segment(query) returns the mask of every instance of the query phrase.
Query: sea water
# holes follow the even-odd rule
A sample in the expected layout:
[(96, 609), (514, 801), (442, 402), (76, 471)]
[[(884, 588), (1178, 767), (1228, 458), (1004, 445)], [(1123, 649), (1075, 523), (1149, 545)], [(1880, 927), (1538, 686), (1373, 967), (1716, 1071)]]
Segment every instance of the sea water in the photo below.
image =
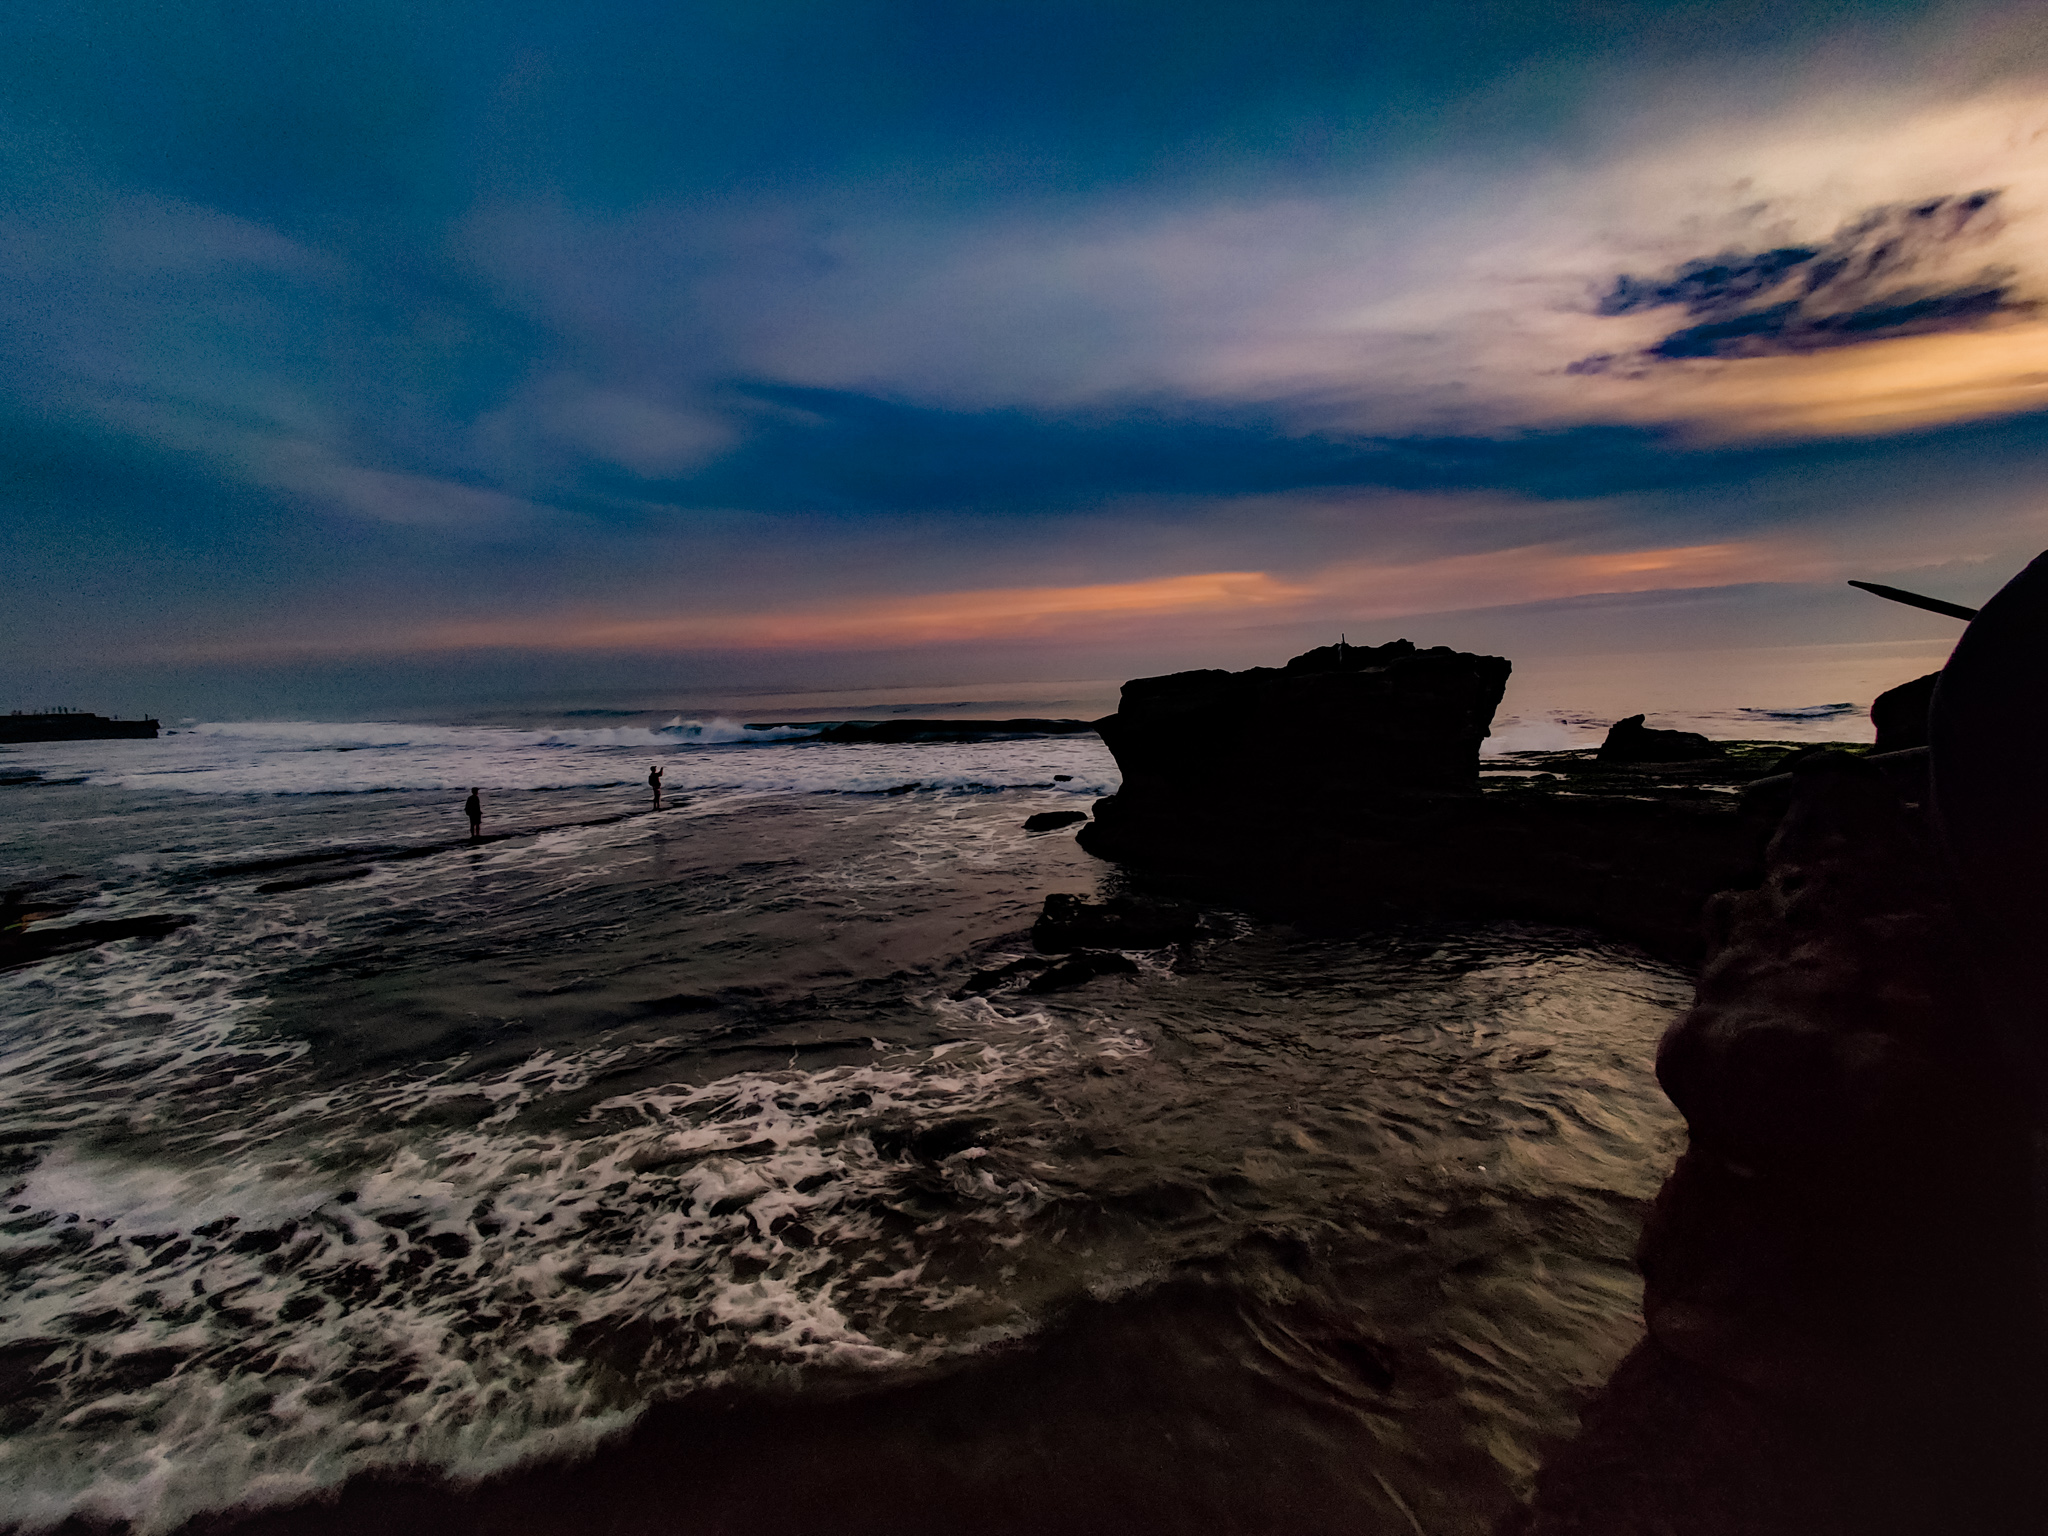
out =
[[(286, 1502), (394, 1466), (462, 1478), (591, 1450), (651, 1412), (714, 1393), (795, 1402), (940, 1378), (969, 1381), (1020, 1351), (1044, 1358), (1051, 1403), (1099, 1397), (1090, 1374), (1140, 1339), (1154, 1364), (1184, 1360), (1144, 1408), (1167, 1442), (1243, 1416), (1231, 1452), (1175, 1475), (1171, 1453), (1132, 1451), (1126, 1488), (1156, 1477), (1161, 1501), (1222, 1456), (1291, 1467), (1333, 1521), (1353, 1530), (1485, 1530), (1639, 1331), (1633, 1235), (1683, 1137), (1650, 1072), (1654, 1042), (1689, 994), (1679, 973), (1591, 935), (1511, 923), (1323, 929), (1216, 906), (1198, 944), (1138, 955), (1135, 975), (1039, 995), (961, 993), (972, 972), (1028, 955), (1031, 920), (1050, 892), (1125, 889), (1126, 875), (1080, 851), (1071, 832), (1025, 833), (1025, 818), (1043, 810), (1086, 810), (1118, 777), (1095, 736), (831, 746), (712, 718), (567, 728), (561, 724), (194, 723), (157, 741), (19, 746), (0, 755), (0, 882), (53, 924), (175, 911), (190, 925), (0, 972), (0, 1514), (32, 1530), (77, 1514), (155, 1533), (213, 1509)], [(1123, 1453), (1050, 1410), (1025, 1448), (980, 1447), (1049, 1465)], [(1843, 735), (1833, 705), (1743, 735)], [(1077, 1317), (1107, 1315), (1110, 1344), (1060, 1352)], [(461, 801), (480, 787), (485, 840), (471, 843)], [(655, 809), (644, 776), (665, 768), (665, 806)]]

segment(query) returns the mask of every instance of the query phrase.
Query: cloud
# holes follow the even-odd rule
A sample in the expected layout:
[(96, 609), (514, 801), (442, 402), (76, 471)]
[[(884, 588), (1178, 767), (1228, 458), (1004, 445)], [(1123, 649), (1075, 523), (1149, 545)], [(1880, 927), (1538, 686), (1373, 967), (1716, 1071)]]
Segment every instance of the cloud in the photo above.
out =
[(533, 505), (497, 490), (442, 477), (374, 469), (341, 459), (320, 445), (301, 441), (257, 440), (247, 450), (249, 478), (256, 483), (317, 500), (354, 516), (397, 525), (469, 531), (487, 531), (500, 538), (520, 531), (537, 521)]
[(2031, 322), (1982, 331), (1896, 335), (1849, 347), (1794, 351), (1672, 371), (1645, 391), (1640, 371), (1589, 381), (1588, 395), (1610, 421), (1691, 422), (1694, 442), (1887, 434), (2048, 408), (2048, 323)]
[(1566, 371), (1583, 374), (1681, 359), (1755, 357), (1802, 353), (1930, 332), (1978, 327), (1994, 317), (2031, 313), (2038, 304), (2016, 296), (2010, 270), (1983, 267), (1961, 282), (1927, 281), (1965, 249), (1980, 247), (1999, 232), (1997, 189), (1866, 210), (1823, 243), (1750, 252), (1732, 251), (1689, 261), (1659, 277), (1619, 276), (1594, 308), (1604, 318), (1679, 306), (1692, 322), (1627, 360), (1603, 353), (1574, 363)]
[[(745, 175), (690, 133), (655, 134), (613, 183), (614, 141), (581, 138), (599, 95), (622, 132), (652, 100), (702, 106), (651, 55), (633, 103), (612, 102), (617, 71), (568, 76), (532, 124), (562, 157), (547, 160), (457, 92), (440, 127), (391, 138), (439, 188), (429, 198), (405, 175), (271, 188), (292, 156), (255, 153), (264, 176), (171, 177), (160, 145), (67, 180), (22, 172), (0, 231), (0, 373), (22, 421), (90, 439), (109, 476), (177, 459), (178, 508), (131, 484), (117, 518), (96, 488), (72, 497), (106, 528), (94, 571), (131, 574), (138, 614), (201, 601), (147, 577), (139, 551), (220, 572), (196, 632), (297, 634), (306, 645), (482, 644), (818, 647), (1147, 632), (1202, 639), (1235, 627), (1703, 582), (1774, 582), (1871, 548), (1872, 501), (1914, 502), (1922, 553), (1979, 535), (1952, 508), (1996, 478), (2016, 497), (2038, 482), (2048, 427), (2047, 273), (2048, 89), (1997, 71), (1915, 69), (1877, 82), (1817, 70), (1772, 101), (1756, 83), (1777, 43), (1753, 43), (1663, 89), (1558, 88), (1530, 135), (1438, 133), (1438, 96), (1396, 154), (1358, 128), (1353, 159), (1265, 175), (1221, 129), (1178, 169), (1137, 156), (1130, 177), (1092, 179), (974, 155), (940, 132), (832, 160), (771, 70), (746, 122), (791, 116), (790, 137), (718, 128), (736, 154), (758, 137), (784, 172)], [(236, 536), (270, 563), (217, 556), (232, 506)], [(710, 79), (723, 67), (716, 39), (692, 57)], [(1532, 47), (1556, 57), (1555, 28), (1530, 22)], [(509, 168), (477, 175), (466, 144)]]
[(468, 431), (468, 445), (476, 464), (511, 481), (554, 486), (573, 484), (589, 470), (620, 469), (639, 477), (668, 477), (694, 470), (732, 447), (739, 435), (731, 421), (702, 406), (672, 401), (672, 391), (644, 385), (637, 389), (599, 384), (570, 372), (552, 372), (529, 382), (498, 409), (481, 414)]
[[(474, 223), (473, 258), (512, 303), (599, 353), (658, 373), (677, 404), (735, 379), (890, 399), (934, 410), (1062, 413), (1258, 407), (1293, 433), (1379, 437), (1483, 435), (1619, 420), (1727, 435), (1752, 423), (1681, 377), (1708, 368), (2023, 321), (2048, 286), (2038, 229), (2048, 205), (2048, 93), (2026, 83), (1962, 94), (1840, 91), (1762, 115), (1614, 124), (1612, 149), (1495, 169), (1433, 164), (1409, 177), (1262, 197), (1183, 194), (1111, 200), (1010, 200), (938, 210), (824, 193), (649, 206), (600, 220), (553, 205), (500, 206)], [(2031, 408), (2031, 397), (1993, 386), (1949, 401), (1964, 416)], [(1808, 422), (1816, 435), (1862, 429), (1840, 412)]]
[(1018, 639), (1097, 628), (1104, 623), (1263, 609), (1296, 602), (1307, 593), (1261, 572), (1210, 572), (1112, 584), (977, 590), (818, 603), (794, 609), (694, 610), (684, 615), (630, 619), (584, 613), (532, 620), (470, 622), (436, 627), (411, 638), (418, 649), (460, 649), (509, 646), (542, 649), (856, 648), (941, 644), (993, 638)]
[(1443, 556), (1340, 559), (1286, 578), (1264, 571), (1214, 571), (1114, 583), (977, 589), (735, 606), (698, 595), (680, 610), (648, 612), (644, 599), (501, 618), (475, 618), (344, 636), (271, 638), (232, 653), (524, 650), (629, 653), (796, 649), (817, 651), (942, 647), (972, 642), (1073, 643), (1137, 634), (1193, 636), (1318, 619), (1376, 621), (1459, 608), (1491, 607), (1587, 595), (1723, 587), (1747, 582), (1800, 580), (1834, 572), (1837, 559), (1808, 542), (1782, 536), (1702, 545), (1589, 549), (1559, 540)]

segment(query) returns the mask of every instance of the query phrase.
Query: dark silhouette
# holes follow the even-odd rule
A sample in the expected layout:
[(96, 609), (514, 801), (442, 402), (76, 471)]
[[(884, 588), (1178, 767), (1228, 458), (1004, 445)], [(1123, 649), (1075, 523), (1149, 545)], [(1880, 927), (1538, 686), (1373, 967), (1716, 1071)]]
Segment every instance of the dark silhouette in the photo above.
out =
[(482, 811), (478, 788), (473, 787), (464, 803), (464, 809), (470, 824), (470, 835), (473, 840), (480, 839)]
[(660, 809), (662, 801), (662, 782), (664, 774), (664, 770), (657, 766), (651, 766), (647, 781), (652, 792), (653, 804), (653, 809)]

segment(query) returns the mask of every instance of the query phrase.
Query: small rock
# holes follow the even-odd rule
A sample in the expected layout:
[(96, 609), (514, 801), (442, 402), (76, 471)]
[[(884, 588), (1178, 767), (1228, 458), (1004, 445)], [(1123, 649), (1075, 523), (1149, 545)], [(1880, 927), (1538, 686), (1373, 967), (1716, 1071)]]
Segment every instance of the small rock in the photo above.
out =
[(1154, 948), (1197, 937), (1202, 916), (1192, 903), (1124, 894), (1099, 903), (1071, 893), (1056, 893), (1046, 898), (1043, 911), (1032, 930), (1033, 945), (1042, 952), (1057, 952), (1087, 948)]
[(973, 1147), (985, 1144), (994, 1130), (995, 1122), (985, 1117), (965, 1117), (918, 1128), (897, 1124), (871, 1126), (869, 1135), (878, 1152), (892, 1156), (907, 1152), (921, 1159), (937, 1162)]
[(1032, 832), (1048, 831), (1087, 821), (1089, 816), (1079, 811), (1055, 811), (1035, 814), (1027, 818), (1023, 824), (1024, 830)]
[(1644, 716), (1639, 714), (1615, 722), (1597, 754), (1600, 763), (1635, 762), (1679, 762), (1721, 757), (1725, 751), (1721, 745), (1698, 733), (1652, 729), (1644, 726)]
[(958, 989), (952, 994), (954, 1001), (995, 990), (1023, 975), (1045, 970), (1050, 963), (1035, 956), (1028, 956), (1001, 966), (977, 971)]
[(1078, 950), (1062, 961), (1039, 974), (1025, 989), (1030, 993), (1041, 994), (1070, 989), (1084, 985), (1098, 976), (1108, 974), (1136, 974), (1139, 968), (1129, 957), (1114, 951)]

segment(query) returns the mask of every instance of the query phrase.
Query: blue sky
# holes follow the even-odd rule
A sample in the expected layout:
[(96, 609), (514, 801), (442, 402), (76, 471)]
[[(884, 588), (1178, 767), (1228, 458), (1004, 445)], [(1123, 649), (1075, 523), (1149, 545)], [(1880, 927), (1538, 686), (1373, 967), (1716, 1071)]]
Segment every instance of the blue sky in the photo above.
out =
[(64, 701), (179, 709), (180, 690), (259, 709), (370, 708), (390, 689), (720, 685), (826, 677), (951, 684), (1275, 661), (1337, 629), (1542, 654), (1563, 646), (1626, 653), (1934, 637), (1943, 623), (1842, 593), (1849, 575), (1979, 600), (2048, 540), (2048, 315), (2040, 254), (2048, 183), (2048, 20), (2024, 5), (1438, 4), (51, 5), (21, 0), (0, 19), (0, 544), (7, 570), (0, 708)]

